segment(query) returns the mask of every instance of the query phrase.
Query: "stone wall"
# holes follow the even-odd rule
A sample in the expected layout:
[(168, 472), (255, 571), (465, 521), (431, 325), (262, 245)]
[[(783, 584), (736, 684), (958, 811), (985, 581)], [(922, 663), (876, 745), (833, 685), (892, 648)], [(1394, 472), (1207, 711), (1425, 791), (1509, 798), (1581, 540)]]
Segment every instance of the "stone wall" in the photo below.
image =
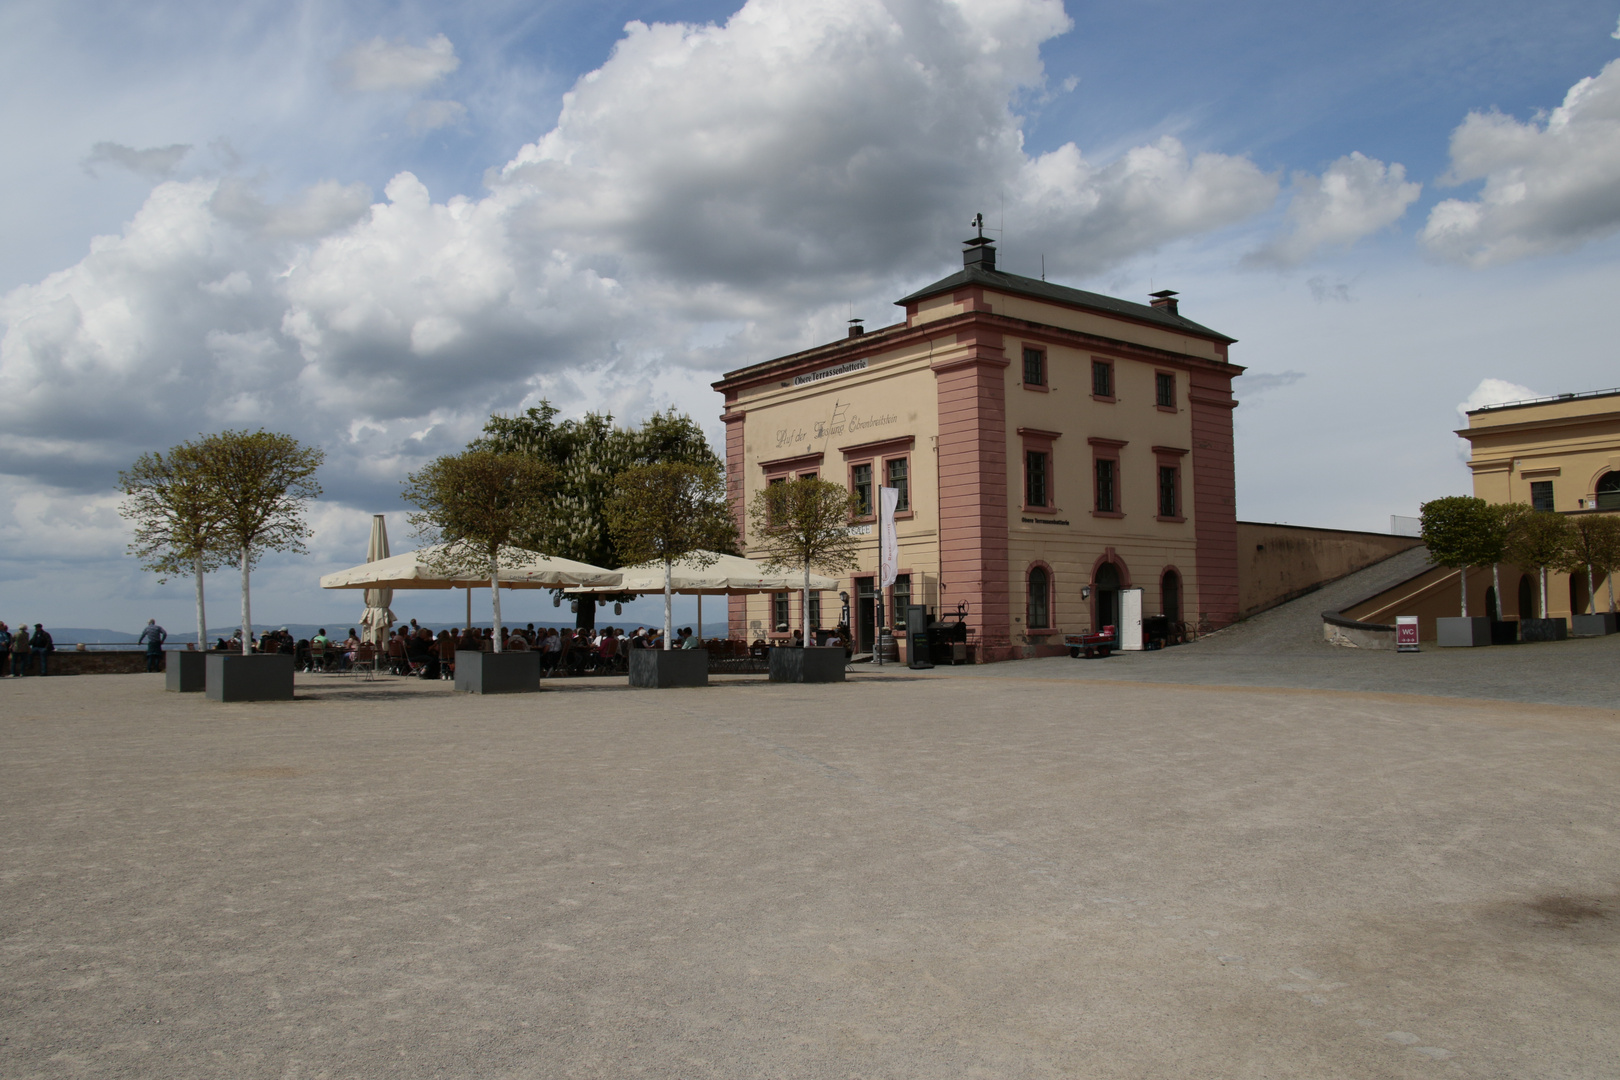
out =
[(1374, 533), (1238, 521), (1237, 526), (1239, 603), (1241, 614), (1246, 617), (1304, 595), (1342, 577), (1421, 544), (1417, 538)]
[(125, 674), (146, 672), (146, 653), (140, 650), (98, 651), (79, 652), (69, 647), (50, 654), (47, 663), (49, 676), (92, 674)]

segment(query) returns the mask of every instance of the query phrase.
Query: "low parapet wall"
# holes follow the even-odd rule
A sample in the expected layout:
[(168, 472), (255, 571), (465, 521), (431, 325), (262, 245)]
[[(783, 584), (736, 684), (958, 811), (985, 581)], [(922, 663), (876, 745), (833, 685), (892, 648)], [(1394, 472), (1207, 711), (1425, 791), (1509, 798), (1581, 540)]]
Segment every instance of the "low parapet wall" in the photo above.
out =
[(1333, 612), (1322, 612), (1324, 639), (1328, 644), (1344, 647), (1390, 651), (1396, 650), (1395, 627), (1384, 624), (1364, 622), (1345, 618)]
[(1422, 544), (1421, 539), (1376, 533), (1238, 521), (1237, 526), (1239, 565), (1239, 603), (1241, 616), (1246, 617), (1310, 593), (1331, 582)]
[[(98, 651), (80, 651), (64, 649), (49, 654), (47, 664), (49, 677), (70, 675), (142, 673), (146, 671), (146, 653), (138, 650)], [(37, 676), (37, 669), (24, 668), (33, 671)]]

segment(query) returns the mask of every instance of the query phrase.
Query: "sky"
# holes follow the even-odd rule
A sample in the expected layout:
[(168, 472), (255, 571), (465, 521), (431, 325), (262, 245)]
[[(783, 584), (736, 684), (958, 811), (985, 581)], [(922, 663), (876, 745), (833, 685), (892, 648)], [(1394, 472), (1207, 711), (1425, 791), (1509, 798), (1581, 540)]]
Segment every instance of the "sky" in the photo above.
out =
[[(1620, 384), (1607, 315), (1620, 284), (1620, 0), (1518, 4), (996, 0), (625, 0), (437, 3), (0, 1), (0, 261), (0, 619), (72, 626), (191, 625), (189, 583), (160, 583), (128, 556), (115, 476), (140, 454), (223, 428), (270, 427), (327, 451), (308, 554), (268, 557), (253, 578), (255, 623), (355, 621), (355, 597), (320, 593), (319, 575), (363, 560), (371, 514), (386, 512), (395, 551), (412, 546), (399, 489), (406, 472), (475, 438), (487, 417), (548, 399), (569, 415), (603, 409), (628, 422), (670, 405), (696, 417), (719, 446), (719, 398), (708, 385), (723, 371), (837, 338), (852, 314), (876, 328), (898, 319), (893, 300), (954, 270), (972, 215), (983, 211), (1006, 268), (1130, 299), (1174, 287), (1186, 316), (1235, 337), (1238, 509), (1242, 519), (1382, 531), (1427, 499), (1469, 491), (1460, 407)], [(457, 599), (417, 593), (394, 604), (401, 616), (456, 621)], [(236, 582), (211, 576), (211, 625), (234, 618)], [(509, 618), (556, 618), (544, 595), (507, 600)], [(643, 601), (618, 621), (653, 621), (658, 604)]]

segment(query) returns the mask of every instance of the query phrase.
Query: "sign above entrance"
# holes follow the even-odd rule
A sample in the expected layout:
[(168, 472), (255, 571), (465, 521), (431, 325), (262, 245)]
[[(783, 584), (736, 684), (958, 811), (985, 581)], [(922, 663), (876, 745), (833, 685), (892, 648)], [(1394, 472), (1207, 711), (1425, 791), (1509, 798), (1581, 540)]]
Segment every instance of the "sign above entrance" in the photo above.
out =
[(816, 371), (795, 376), (792, 382), (794, 386), (800, 386), (816, 382), (843, 374), (866, 369), (869, 364), (865, 358), (850, 361)]

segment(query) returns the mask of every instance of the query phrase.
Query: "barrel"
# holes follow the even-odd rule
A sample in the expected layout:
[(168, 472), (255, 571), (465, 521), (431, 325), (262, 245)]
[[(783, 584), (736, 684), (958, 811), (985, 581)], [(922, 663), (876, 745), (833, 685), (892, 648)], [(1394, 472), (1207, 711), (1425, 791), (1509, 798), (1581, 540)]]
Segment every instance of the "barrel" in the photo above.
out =
[(889, 632), (885, 632), (879, 635), (877, 650), (878, 657), (885, 663), (899, 663), (899, 652), (896, 638)]

